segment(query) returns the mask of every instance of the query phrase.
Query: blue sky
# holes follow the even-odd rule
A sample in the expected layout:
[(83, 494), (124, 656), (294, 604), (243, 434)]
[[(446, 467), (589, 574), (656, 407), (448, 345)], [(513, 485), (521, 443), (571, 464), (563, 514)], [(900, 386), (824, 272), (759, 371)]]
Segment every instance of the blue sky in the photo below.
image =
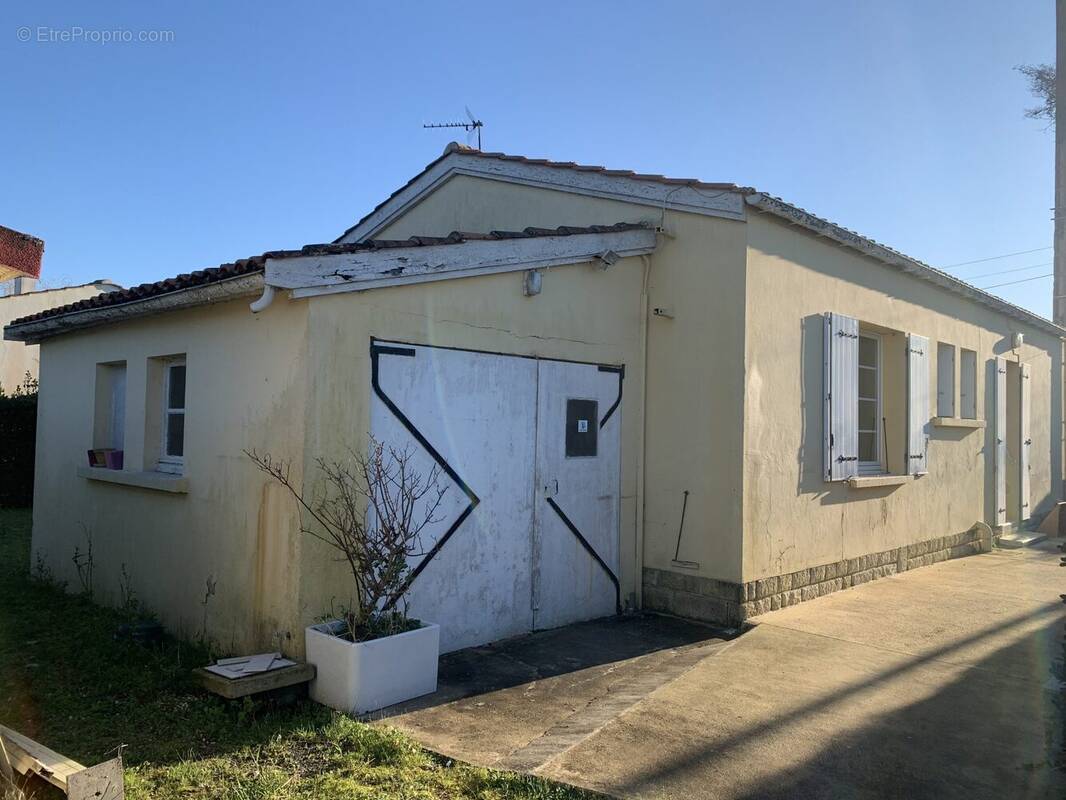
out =
[[(461, 117), (466, 104), (485, 120), (485, 149), (756, 186), (937, 266), (1052, 245), (1053, 134), (1022, 114), (1034, 102), (1014, 65), (1054, 60), (1053, 0), (1024, 2), (733, 2), (313, 3), (5, 3), (0, 12), (0, 152), (4, 153), (0, 223), (46, 239), (45, 282), (52, 285), (108, 277), (128, 286), (278, 248), (331, 240), (440, 153), (449, 133), (421, 130), (422, 122)], [(1050, 272), (1050, 265), (997, 276), (990, 273), (1051, 262), (1047, 250), (950, 270), (982, 286)], [(1044, 279), (993, 290), (1002, 296), (1049, 317), (1051, 280)], [(89, 31), (171, 31), (165, 43), (84, 41)]]

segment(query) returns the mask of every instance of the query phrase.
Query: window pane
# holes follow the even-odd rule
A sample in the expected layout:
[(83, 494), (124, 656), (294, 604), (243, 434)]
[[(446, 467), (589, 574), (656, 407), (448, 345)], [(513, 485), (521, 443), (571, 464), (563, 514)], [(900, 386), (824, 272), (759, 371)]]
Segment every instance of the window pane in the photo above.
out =
[(872, 462), (877, 460), (876, 445), (876, 434), (872, 433), (860, 433), (858, 436), (858, 456), (860, 461)]
[(868, 401), (860, 400), (858, 403), (858, 430), (877, 430), (877, 403), (874, 401)]
[(169, 413), (167, 417), (166, 446), (166, 455), (171, 456), (183, 456), (184, 413)]
[(169, 368), (169, 387), (168, 408), (185, 408), (185, 379), (186, 369), (185, 365), (176, 365)]
[(859, 341), (859, 363), (863, 365), (872, 366), (876, 366), (877, 362), (877, 341), (871, 338), (860, 336)]
[(858, 391), (860, 397), (877, 398), (877, 374), (874, 370), (864, 369), (860, 369), (858, 376)]

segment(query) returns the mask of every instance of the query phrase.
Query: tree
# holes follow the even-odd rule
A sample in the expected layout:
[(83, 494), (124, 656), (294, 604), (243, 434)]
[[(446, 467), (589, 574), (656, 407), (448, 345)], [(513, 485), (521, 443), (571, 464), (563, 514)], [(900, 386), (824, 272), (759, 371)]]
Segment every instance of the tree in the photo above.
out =
[(1025, 113), (1028, 118), (1043, 120), (1047, 120), (1050, 125), (1054, 125), (1055, 121), (1056, 101), (1056, 66), (1049, 64), (1023, 65), (1015, 68), (1028, 80), (1030, 90), (1033, 95), (1042, 101), (1042, 105), (1037, 106), (1027, 109)]
[(371, 438), (366, 454), (349, 451), (346, 461), (315, 460), (325, 484), (323, 491), (307, 493), (290, 478), (290, 464), (253, 451), (245, 451), (258, 468), (287, 489), (301, 511), (301, 530), (339, 552), (351, 574), (354, 592), (353, 606), (342, 610), (351, 641), (361, 641), (402, 632), (410, 628), (402, 602), (411, 582), (410, 558), (422, 555), (421, 534), (426, 527), (439, 521), (436, 515), (448, 487), (440, 485), (440, 469), (436, 466), (426, 475), (414, 466), (410, 449), (399, 450)]

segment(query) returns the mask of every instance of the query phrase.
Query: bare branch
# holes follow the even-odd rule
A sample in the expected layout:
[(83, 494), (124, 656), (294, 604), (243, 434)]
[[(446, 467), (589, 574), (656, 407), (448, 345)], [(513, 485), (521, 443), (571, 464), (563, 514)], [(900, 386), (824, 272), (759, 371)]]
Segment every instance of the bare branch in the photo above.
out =
[(262, 472), (286, 488), (293, 497), (301, 514), (300, 531), (338, 551), (351, 572), (358, 606), (345, 612), (344, 617), (353, 640), (360, 640), (372, 626), (374, 616), (387, 611), (406, 619), (405, 594), (410, 584), (410, 559), (423, 556), (422, 533), (441, 520), (438, 514), (448, 488), (441, 485), (442, 470), (436, 464), (425, 475), (416, 467), (411, 450), (387, 446), (371, 437), (365, 454), (349, 450), (347, 461), (315, 460), (322, 477), (323, 489), (307, 491), (292, 481), (290, 463), (253, 450), (244, 452)]
[(1028, 118), (1046, 120), (1053, 126), (1055, 122), (1056, 104), (1056, 69), (1054, 65), (1048, 64), (1022, 65), (1014, 68), (1028, 79), (1030, 92), (1041, 101), (1042, 105), (1027, 109), (1024, 115)]

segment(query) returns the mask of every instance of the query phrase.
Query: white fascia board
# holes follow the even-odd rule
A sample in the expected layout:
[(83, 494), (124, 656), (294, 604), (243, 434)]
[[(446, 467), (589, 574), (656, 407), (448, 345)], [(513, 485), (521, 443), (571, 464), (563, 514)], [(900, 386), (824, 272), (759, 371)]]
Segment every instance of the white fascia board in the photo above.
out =
[(841, 227), (779, 199), (762, 193), (755, 193), (746, 197), (746, 202), (755, 208), (778, 217), (791, 224), (801, 227), (876, 260), (972, 300), (1013, 318), (1021, 320), (1057, 337), (1066, 337), (1066, 330), (1049, 320), (988, 293), (957, 278), (856, 233)]
[(598, 171), (557, 167), (453, 153), (431, 167), (336, 241), (340, 243), (357, 242), (372, 238), (448, 179), (458, 174), (622, 201), (655, 208), (685, 211), (698, 214), (743, 220), (745, 213), (743, 193), (729, 189), (707, 189), (606, 174)]
[(140, 317), (197, 306), (213, 304), (256, 295), (262, 292), (264, 286), (262, 273), (257, 272), (203, 285), (176, 290), (163, 294), (113, 305), (70, 312), (59, 316), (4, 327), (4, 339), (36, 344), (44, 339), (78, 330)]
[(656, 233), (650, 229), (635, 229), (626, 231), (492, 240), (478, 240), (449, 244), (371, 250), (347, 254), (298, 256), (281, 259), (267, 259), (265, 280), (268, 285), (289, 290), (294, 298), (491, 274), (590, 262), (609, 249), (623, 257), (650, 254), (656, 247)]

